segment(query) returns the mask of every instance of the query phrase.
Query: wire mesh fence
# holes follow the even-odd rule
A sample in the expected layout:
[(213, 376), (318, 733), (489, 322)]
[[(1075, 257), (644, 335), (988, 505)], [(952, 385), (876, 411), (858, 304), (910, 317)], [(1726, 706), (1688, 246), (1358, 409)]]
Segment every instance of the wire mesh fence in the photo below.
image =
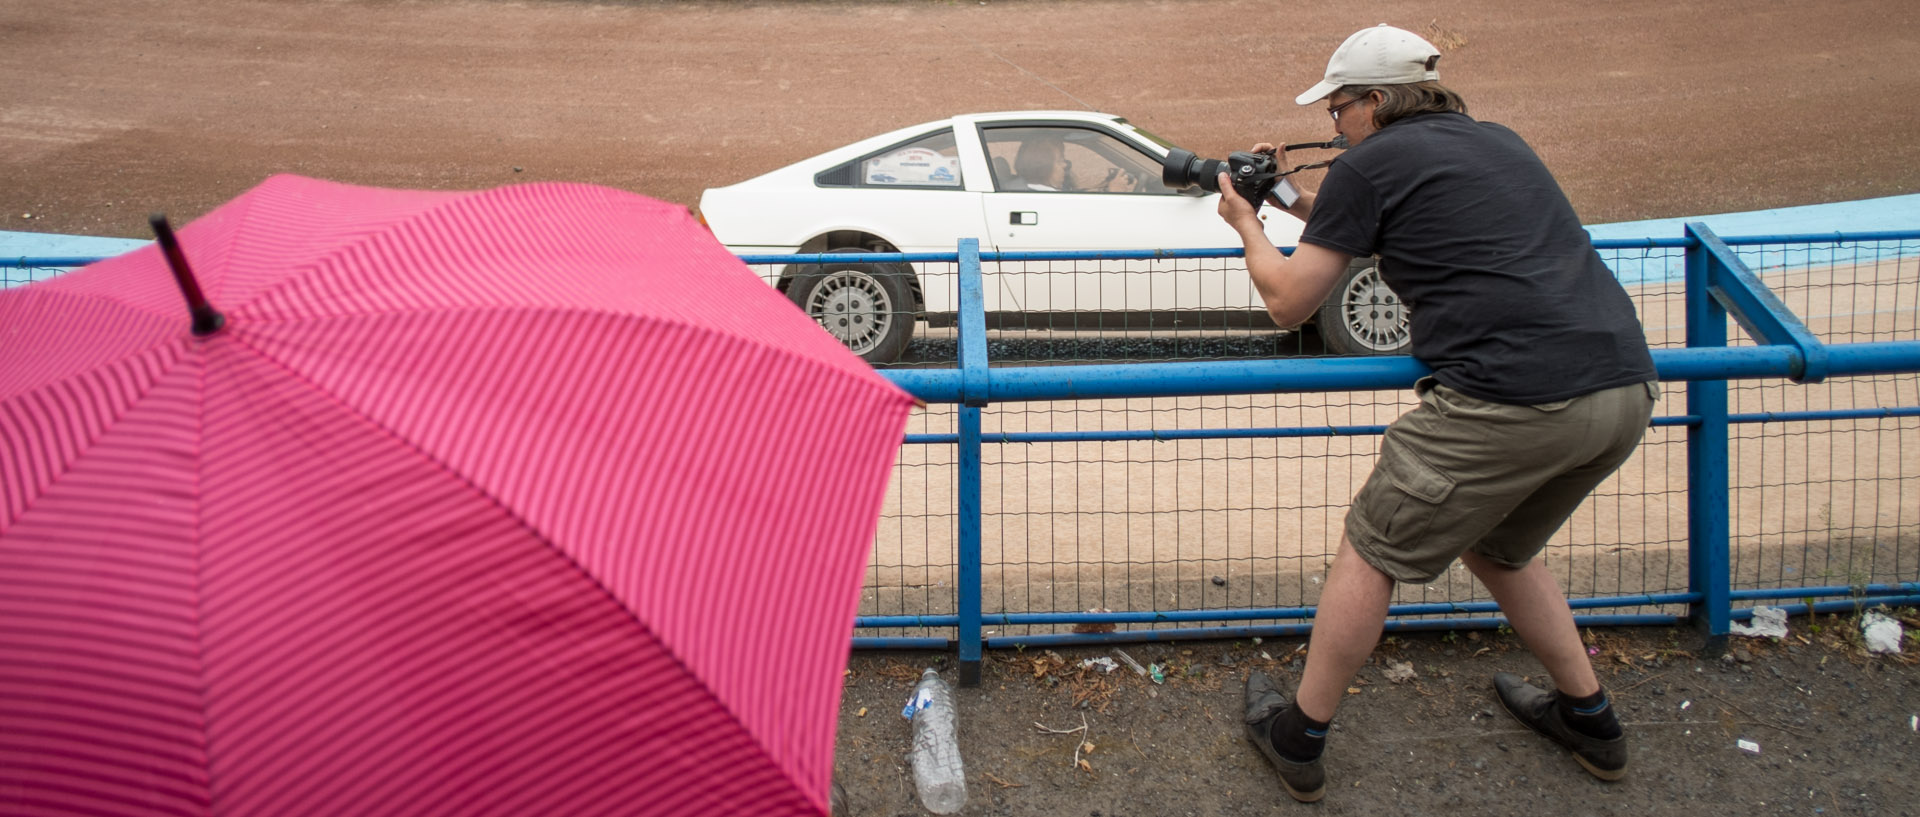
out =
[[(1849, 416), (1886, 408), (1920, 406), (1920, 374), (1900, 373), (1838, 379), (1812, 384), (1748, 381), (1730, 384), (1730, 411), (1756, 421), (1736, 424), (1730, 429), (1731, 581), (1735, 589), (1868, 584), (1913, 580), (1920, 571), (1920, 420), (1911, 417)], [(1833, 344), (1920, 340), (1920, 240), (1808, 242), (1730, 241), (1739, 256), (1822, 342)], [(1729, 345), (1753, 345), (1743, 333), (1730, 332)], [(1805, 420), (1770, 419), (1804, 415)]]
[(0, 288), (19, 286), (53, 277), (67, 271), (67, 267), (45, 266), (0, 265)]
[[(1398, 390), (1003, 403), (982, 408), (981, 600), (987, 636), (1175, 628), (1175, 623), (1008, 624), (1002, 614), (1102, 611), (1265, 610), (1315, 605), (1341, 534), (1346, 504), (1373, 467), (1382, 428), (1414, 405), (1411, 392)], [(1897, 582), (1920, 579), (1920, 420), (1910, 417), (1803, 417), (1797, 414), (1920, 405), (1920, 374), (1890, 374), (1813, 383), (1737, 381), (1730, 401), (1734, 588)], [(992, 367), (1317, 356), (1328, 353), (1317, 329), (1281, 330), (1264, 317), (1236, 259), (992, 259), (981, 265)], [(1688, 591), (1688, 472), (1683, 384), (1671, 384), (1640, 449), (1553, 538), (1543, 556), (1571, 597), (1657, 596)], [(956, 407), (936, 405), (913, 418), (869, 569), (862, 616), (952, 616), (957, 606)], [(1740, 256), (1824, 342), (1851, 343), (1916, 339), (1920, 249), (1910, 240), (1817, 246), (1801, 242), (1740, 245)], [(1684, 246), (1605, 248), (1601, 253), (1636, 303), (1651, 347), (1669, 350), (1686, 346)], [(953, 366), (958, 342), (951, 316), (925, 314), (899, 366)], [(1433, 584), (1398, 586), (1395, 603), (1451, 605), (1492, 601), (1458, 564)], [(952, 305), (958, 278), (951, 265), (920, 264), (925, 305)], [(944, 625), (866, 630), (862, 635), (952, 636)], [(1617, 612), (1683, 615), (1685, 604), (1651, 603)], [(1732, 344), (1750, 343), (1735, 325)]]

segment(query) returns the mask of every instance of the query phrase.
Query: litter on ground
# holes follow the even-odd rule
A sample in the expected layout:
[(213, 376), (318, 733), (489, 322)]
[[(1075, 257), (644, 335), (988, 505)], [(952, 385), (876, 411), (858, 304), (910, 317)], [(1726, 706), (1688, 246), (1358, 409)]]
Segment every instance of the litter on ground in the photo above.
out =
[(1900, 623), (1878, 610), (1866, 612), (1862, 619), (1863, 636), (1869, 651), (1876, 653), (1900, 653), (1902, 648), (1903, 629)]
[(1732, 622), (1729, 628), (1733, 634), (1752, 637), (1766, 637), (1781, 638), (1788, 635), (1787, 622), (1787, 614), (1784, 609), (1762, 605), (1752, 608), (1752, 618), (1750, 623)]

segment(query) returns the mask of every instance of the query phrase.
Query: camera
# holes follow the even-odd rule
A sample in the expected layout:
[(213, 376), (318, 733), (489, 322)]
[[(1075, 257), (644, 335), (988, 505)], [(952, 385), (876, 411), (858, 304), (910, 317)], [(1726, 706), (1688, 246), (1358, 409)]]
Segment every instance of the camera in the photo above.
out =
[(1196, 186), (1209, 192), (1218, 193), (1218, 173), (1228, 172), (1234, 190), (1258, 209), (1278, 183), (1280, 175), (1275, 153), (1238, 151), (1229, 154), (1226, 160), (1200, 158), (1190, 151), (1173, 147), (1163, 161), (1162, 181), (1175, 189)]
[[(1162, 181), (1177, 190), (1195, 185), (1208, 192), (1218, 193), (1217, 175), (1223, 171), (1229, 174), (1234, 189), (1257, 210), (1285, 176), (1305, 170), (1324, 168), (1333, 164), (1331, 159), (1301, 165), (1281, 173), (1274, 152), (1232, 152), (1226, 160), (1202, 159), (1190, 151), (1171, 147), (1163, 161)], [(1285, 145), (1283, 149), (1288, 152), (1309, 149), (1345, 150), (1350, 146), (1344, 134), (1324, 142), (1311, 142)], [(1297, 191), (1282, 196), (1283, 203), (1290, 208)]]

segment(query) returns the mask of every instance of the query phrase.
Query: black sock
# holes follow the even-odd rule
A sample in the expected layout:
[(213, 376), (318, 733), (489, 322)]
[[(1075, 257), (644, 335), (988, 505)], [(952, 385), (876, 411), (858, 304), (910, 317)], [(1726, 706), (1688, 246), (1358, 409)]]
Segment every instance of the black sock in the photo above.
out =
[(1589, 696), (1577, 698), (1561, 693), (1556, 698), (1561, 713), (1569, 727), (1584, 735), (1604, 740), (1618, 738), (1624, 733), (1603, 689)]
[(1323, 753), (1329, 722), (1311, 720), (1301, 712), (1297, 705), (1291, 705), (1272, 724), (1269, 739), (1276, 751), (1285, 759), (1299, 763), (1311, 762)]

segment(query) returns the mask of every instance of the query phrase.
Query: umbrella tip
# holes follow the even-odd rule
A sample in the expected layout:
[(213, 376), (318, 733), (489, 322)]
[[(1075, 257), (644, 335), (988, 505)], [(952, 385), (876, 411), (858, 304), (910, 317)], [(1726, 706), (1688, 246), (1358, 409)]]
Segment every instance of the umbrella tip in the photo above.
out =
[(149, 216), (149, 222), (176, 281), (187, 301), (192, 319), (191, 331), (197, 338), (213, 334), (224, 326), (224, 316), (212, 307), (201, 290), (167, 218), (163, 212), (152, 212)]

